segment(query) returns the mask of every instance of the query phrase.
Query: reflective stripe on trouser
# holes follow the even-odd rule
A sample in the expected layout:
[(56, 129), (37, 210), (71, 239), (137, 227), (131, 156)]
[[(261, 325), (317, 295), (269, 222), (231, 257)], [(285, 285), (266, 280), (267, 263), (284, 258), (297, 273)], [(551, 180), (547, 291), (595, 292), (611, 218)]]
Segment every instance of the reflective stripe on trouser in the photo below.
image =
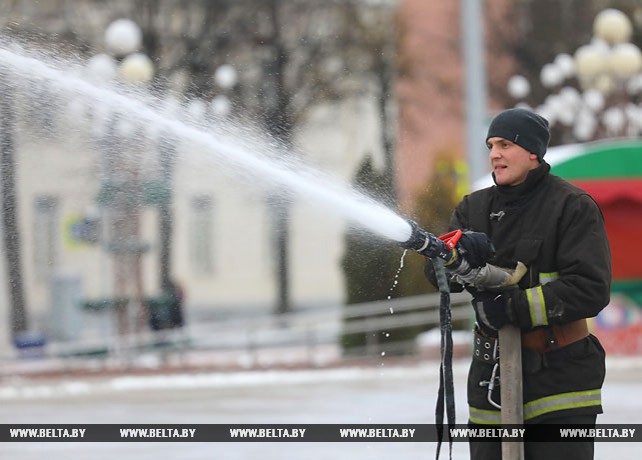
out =
[[(544, 397), (524, 404), (524, 420), (527, 421), (536, 417), (552, 412), (563, 410), (601, 405), (601, 389), (565, 393)], [(501, 412), (498, 410), (478, 409), (469, 405), (469, 418), (470, 422), (478, 424), (501, 424)]]

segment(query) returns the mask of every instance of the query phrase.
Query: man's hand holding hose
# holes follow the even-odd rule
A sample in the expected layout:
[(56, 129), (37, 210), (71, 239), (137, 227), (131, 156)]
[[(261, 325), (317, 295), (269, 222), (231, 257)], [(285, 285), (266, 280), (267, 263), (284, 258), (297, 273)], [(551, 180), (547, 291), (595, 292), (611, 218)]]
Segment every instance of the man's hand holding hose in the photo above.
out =
[[(526, 267), (519, 262), (515, 269), (501, 268), (487, 263), (495, 255), (495, 248), (487, 235), (481, 232), (466, 231), (452, 232), (441, 237), (437, 237), (423, 230), (414, 221), (408, 221), (412, 228), (412, 234), (409, 240), (399, 245), (406, 249), (411, 249), (431, 259), (438, 257), (443, 260), (452, 280), (466, 287), (473, 296), (472, 304), (479, 320), (491, 329), (498, 330), (507, 324), (520, 325), (519, 316), (515, 310), (513, 297), (518, 294), (517, 284), (526, 271)], [(431, 264), (427, 263), (426, 277), (436, 286), (436, 279)], [(456, 241), (451, 239), (456, 235)]]
[(509, 290), (517, 289), (515, 286), (507, 289), (487, 291), (479, 291), (474, 294), (472, 301), (473, 308), (479, 321), (491, 329), (495, 330), (499, 330), (507, 324), (517, 325), (516, 315), (514, 311)]
[(403, 248), (413, 250), (430, 259), (438, 258), (444, 261), (444, 265), (454, 280), (463, 285), (482, 290), (501, 289), (508, 286), (516, 285), (527, 269), (520, 262), (515, 269), (497, 267), (488, 263), (495, 254), (495, 248), (486, 234), (478, 232), (458, 230), (439, 237), (423, 230), (414, 221), (409, 221), (412, 231), (411, 237), (406, 241), (398, 244)]

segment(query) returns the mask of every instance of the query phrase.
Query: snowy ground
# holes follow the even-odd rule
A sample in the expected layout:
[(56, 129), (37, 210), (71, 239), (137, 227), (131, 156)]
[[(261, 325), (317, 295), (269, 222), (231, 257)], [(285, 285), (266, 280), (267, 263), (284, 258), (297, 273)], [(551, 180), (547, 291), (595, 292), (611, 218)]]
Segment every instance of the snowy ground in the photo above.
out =
[[(128, 377), (41, 382), (6, 382), (0, 386), (0, 419), (5, 423), (130, 423), (184, 424), (215, 423), (432, 423), (437, 387), (438, 364), (434, 362), (405, 367), (387, 366), (384, 360), (379, 367), (291, 371), (273, 371), (164, 376)], [(256, 459), (260, 460), (323, 459), (413, 460), (435, 458), (435, 445), (428, 443), (240, 443), (0, 443), (0, 458), (20, 460), (42, 459), (125, 460)], [(598, 419), (601, 423), (641, 423), (642, 400), (639, 396), (642, 376), (642, 359), (611, 359), (604, 393), (605, 415)], [(596, 458), (638, 458), (640, 446), (634, 443), (598, 443)], [(465, 389), (466, 361), (457, 361), (455, 368), (458, 423), (466, 421)], [(466, 443), (454, 443), (453, 459), (469, 459)]]

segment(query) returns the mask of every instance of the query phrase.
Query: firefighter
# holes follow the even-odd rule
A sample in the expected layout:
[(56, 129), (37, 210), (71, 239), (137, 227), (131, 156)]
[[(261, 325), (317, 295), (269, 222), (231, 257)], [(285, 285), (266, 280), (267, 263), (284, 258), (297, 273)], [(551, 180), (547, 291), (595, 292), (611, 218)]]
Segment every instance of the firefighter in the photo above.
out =
[[(500, 267), (514, 267), (519, 260), (529, 269), (516, 287), (487, 290), (469, 287), (476, 316), (473, 357), (468, 377), (469, 424), (476, 427), (500, 423), (500, 394), (501, 376), (498, 371), (498, 330), (508, 323), (521, 328), (522, 341), (524, 420), (526, 424), (595, 425), (597, 414), (602, 413), (601, 390), (605, 375), (605, 353), (598, 339), (588, 332), (587, 319), (595, 316), (609, 303), (611, 276), (610, 251), (602, 215), (598, 206), (585, 191), (550, 173), (550, 166), (544, 159), (550, 136), (547, 119), (527, 110), (516, 108), (501, 112), (491, 121), (486, 138), (494, 186), (466, 195), (455, 209), (450, 224), (451, 229), (466, 229), (487, 234), (496, 251), (490, 263)], [(575, 442), (525, 442), (525, 459), (568, 460), (593, 459), (594, 446), (592, 438)], [(501, 442), (470, 441), (471, 460), (501, 459)], [(432, 266), (428, 260), (426, 274), (433, 281)]]

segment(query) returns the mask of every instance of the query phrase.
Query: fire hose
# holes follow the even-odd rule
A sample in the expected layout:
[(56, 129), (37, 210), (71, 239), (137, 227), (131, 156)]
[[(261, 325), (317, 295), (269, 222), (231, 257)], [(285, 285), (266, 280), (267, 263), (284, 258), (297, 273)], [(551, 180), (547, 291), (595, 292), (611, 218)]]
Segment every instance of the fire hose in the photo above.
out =
[[(405, 242), (398, 244), (403, 248), (413, 250), (432, 261), (440, 294), (440, 308), (439, 312), (441, 335), (440, 352), (441, 356), (439, 389), (435, 412), (438, 442), (435, 458), (439, 458), (443, 436), (444, 410), (449, 428), (449, 456), (452, 460), (452, 438), (450, 429), (455, 426), (454, 381), (452, 367), (452, 358), (453, 348), (449, 282), (447, 274), (453, 279), (462, 284), (488, 290), (516, 284), (526, 272), (526, 268), (520, 261), (515, 269), (502, 268), (487, 263), (494, 254), (494, 247), (484, 234), (472, 232), (468, 233), (461, 230), (456, 230), (439, 237), (422, 229), (414, 221), (409, 221), (412, 230), (411, 237)], [(462, 238), (477, 239), (481, 250), (474, 253), (475, 244), (461, 244)], [(508, 333), (511, 341), (519, 340), (511, 329)], [(519, 373), (521, 373), (521, 358), (519, 364)], [(511, 343), (511, 349), (515, 344)], [(502, 336), (500, 331), (500, 342)]]
[(399, 244), (403, 248), (413, 250), (420, 254), (433, 260), (440, 260), (445, 268), (453, 277), (457, 281), (464, 285), (468, 285), (489, 290), (516, 284), (523, 275), (523, 264), (514, 269), (502, 268), (486, 263), (494, 254), (492, 243), (488, 240), (489, 249), (483, 255), (475, 254), (475, 262), (471, 263), (472, 258), (468, 257), (467, 250), (458, 242), (467, 235), (467, 233), (486, 236), (476, 232), (464, 232), (459, 229), (439, 237), (422, 229), (414, 221), (409, 221), (412, 231), (411, 237), (407, 241)]

